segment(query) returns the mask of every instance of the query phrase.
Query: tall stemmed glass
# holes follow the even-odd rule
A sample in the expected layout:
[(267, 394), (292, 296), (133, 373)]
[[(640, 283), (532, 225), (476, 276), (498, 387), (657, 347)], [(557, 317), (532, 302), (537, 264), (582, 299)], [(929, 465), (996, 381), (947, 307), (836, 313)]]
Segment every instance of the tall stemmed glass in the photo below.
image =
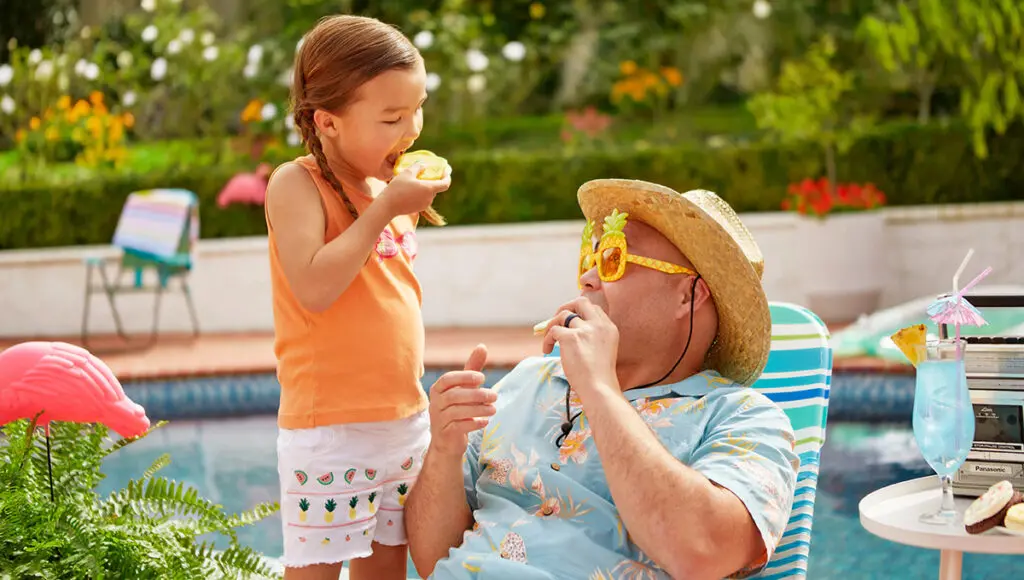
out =
[(913, 417), (913, 430), (919, 448), (926, 461), (940, 477), (942, 488), (942, 501), (936, 512), (923, 514), (920, 518), (920, 522), (937, 525), (949, 525), (955, 522), (957, 517), (952, 489), (953, 476), (966, 459), (974, 439), (975, 429), (974, 414), (967, 386), (963, 355), (967, 345), (964, 340), (958, 338), (928, 342), (918, 346), (918, 358)]

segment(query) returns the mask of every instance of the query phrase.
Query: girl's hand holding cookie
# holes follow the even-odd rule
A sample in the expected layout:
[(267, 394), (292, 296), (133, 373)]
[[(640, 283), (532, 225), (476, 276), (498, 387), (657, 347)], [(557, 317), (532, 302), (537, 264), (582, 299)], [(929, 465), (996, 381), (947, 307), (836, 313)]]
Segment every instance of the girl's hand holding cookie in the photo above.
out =
[(419, 213), (430, 207), (436, 195), (448, 189), (451, 183), (451, 167), (447, 167), (443, 176), (439, 179), (424, 179), (417, 177), (424, 168), (423, 163), (416, 163), (398, 173), (381, 193), (378, 200), (386, 204), (391, 215), (402, 215)]

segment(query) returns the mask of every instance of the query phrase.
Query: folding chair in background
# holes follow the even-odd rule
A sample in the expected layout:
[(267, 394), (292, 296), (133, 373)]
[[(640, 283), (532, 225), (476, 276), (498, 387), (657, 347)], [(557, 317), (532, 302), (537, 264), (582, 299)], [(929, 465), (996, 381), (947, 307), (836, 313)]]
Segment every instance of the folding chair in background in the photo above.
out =
[[(177, 278), (188, 308), (194, 337), (199, 335), (199, 326), (188, 283), (199, 229), (198, 200), (193, 192), (181, 189), (156, 189), (131, 193), (124, 204), (112, 242), (121, 252), (116, 274), (112, 277), (107, 274), (107, 259), (98, 257), (86, 258), (86, 282), (81, 334), (82, 345), (87, 345), (89, 312), (93, 293), (104, 292), (110, 306), (117, 333), (124, 340), (128, 340), (114, 299), (117, 294), (135, 292), (155, 292), (152, 329), (146, 346), (152, 345), (157, 339), (161, 298), (172, 278)], [(144, 282), (146, 270), (155, 270), (157, 281), (155, 286), (147, 286)], [(132, 272), (133, 277), (130, 284), (121, 284), (124, 273)], [(93, 271), (98, 272), (101, 285), (93, 285)]]

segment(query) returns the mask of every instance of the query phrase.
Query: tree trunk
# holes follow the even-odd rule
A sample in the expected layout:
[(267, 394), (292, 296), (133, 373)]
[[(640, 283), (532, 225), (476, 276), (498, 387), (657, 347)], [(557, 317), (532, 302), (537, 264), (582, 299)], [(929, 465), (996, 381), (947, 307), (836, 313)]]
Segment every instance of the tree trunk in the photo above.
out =
[(580, 90), (585, 80), (598, 47), (602, 18), (600, 6), (592, 6), (590, 2), (576, 2), (575, 10), (580, 29), (572, 39), (563, 58), (561, 85), (554, 101), (558, 106), (574, 105), (579, 97)]
[(935, 89), (935, 82), (931, 79), (927, 79), (918, 85), (918, 96), (919, 100), (918, 115), (918, 123), (927, 124), (930, 119), (930, 112), (932, 96)]

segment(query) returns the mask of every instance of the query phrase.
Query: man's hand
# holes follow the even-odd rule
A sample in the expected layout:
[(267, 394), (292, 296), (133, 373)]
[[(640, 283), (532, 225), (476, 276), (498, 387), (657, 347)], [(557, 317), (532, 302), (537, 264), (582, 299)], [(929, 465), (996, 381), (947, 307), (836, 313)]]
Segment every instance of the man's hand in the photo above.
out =
[[(549, 324), (543, 345), (543, 351), (546, 355), (552, 351), (555, 343), (559, 344), (563, 370), (570, 385), (580, 391), (596, 387), (606, 387), (619, 391), (616, 365), (619, 335), (616, 327), (604, 311), (585, 297), (580, 297), (562, 306)], [(570, 317), (569, 326), (564, 324)]]
[(486, 361), (487, 351), (485, 345), (478, 345), (471, 354), (463, 371), (454, 371), (443, 374), (430, 390), (431, 450), (439, 455), (461, 458), (465, 452), (468, 444), (468, 434), (486, 426), (490, 417), (495, 413), (494, 403), (497, 397), (496, 393), (490, 390), (481, 388), (485, 378), (481, 371)]

